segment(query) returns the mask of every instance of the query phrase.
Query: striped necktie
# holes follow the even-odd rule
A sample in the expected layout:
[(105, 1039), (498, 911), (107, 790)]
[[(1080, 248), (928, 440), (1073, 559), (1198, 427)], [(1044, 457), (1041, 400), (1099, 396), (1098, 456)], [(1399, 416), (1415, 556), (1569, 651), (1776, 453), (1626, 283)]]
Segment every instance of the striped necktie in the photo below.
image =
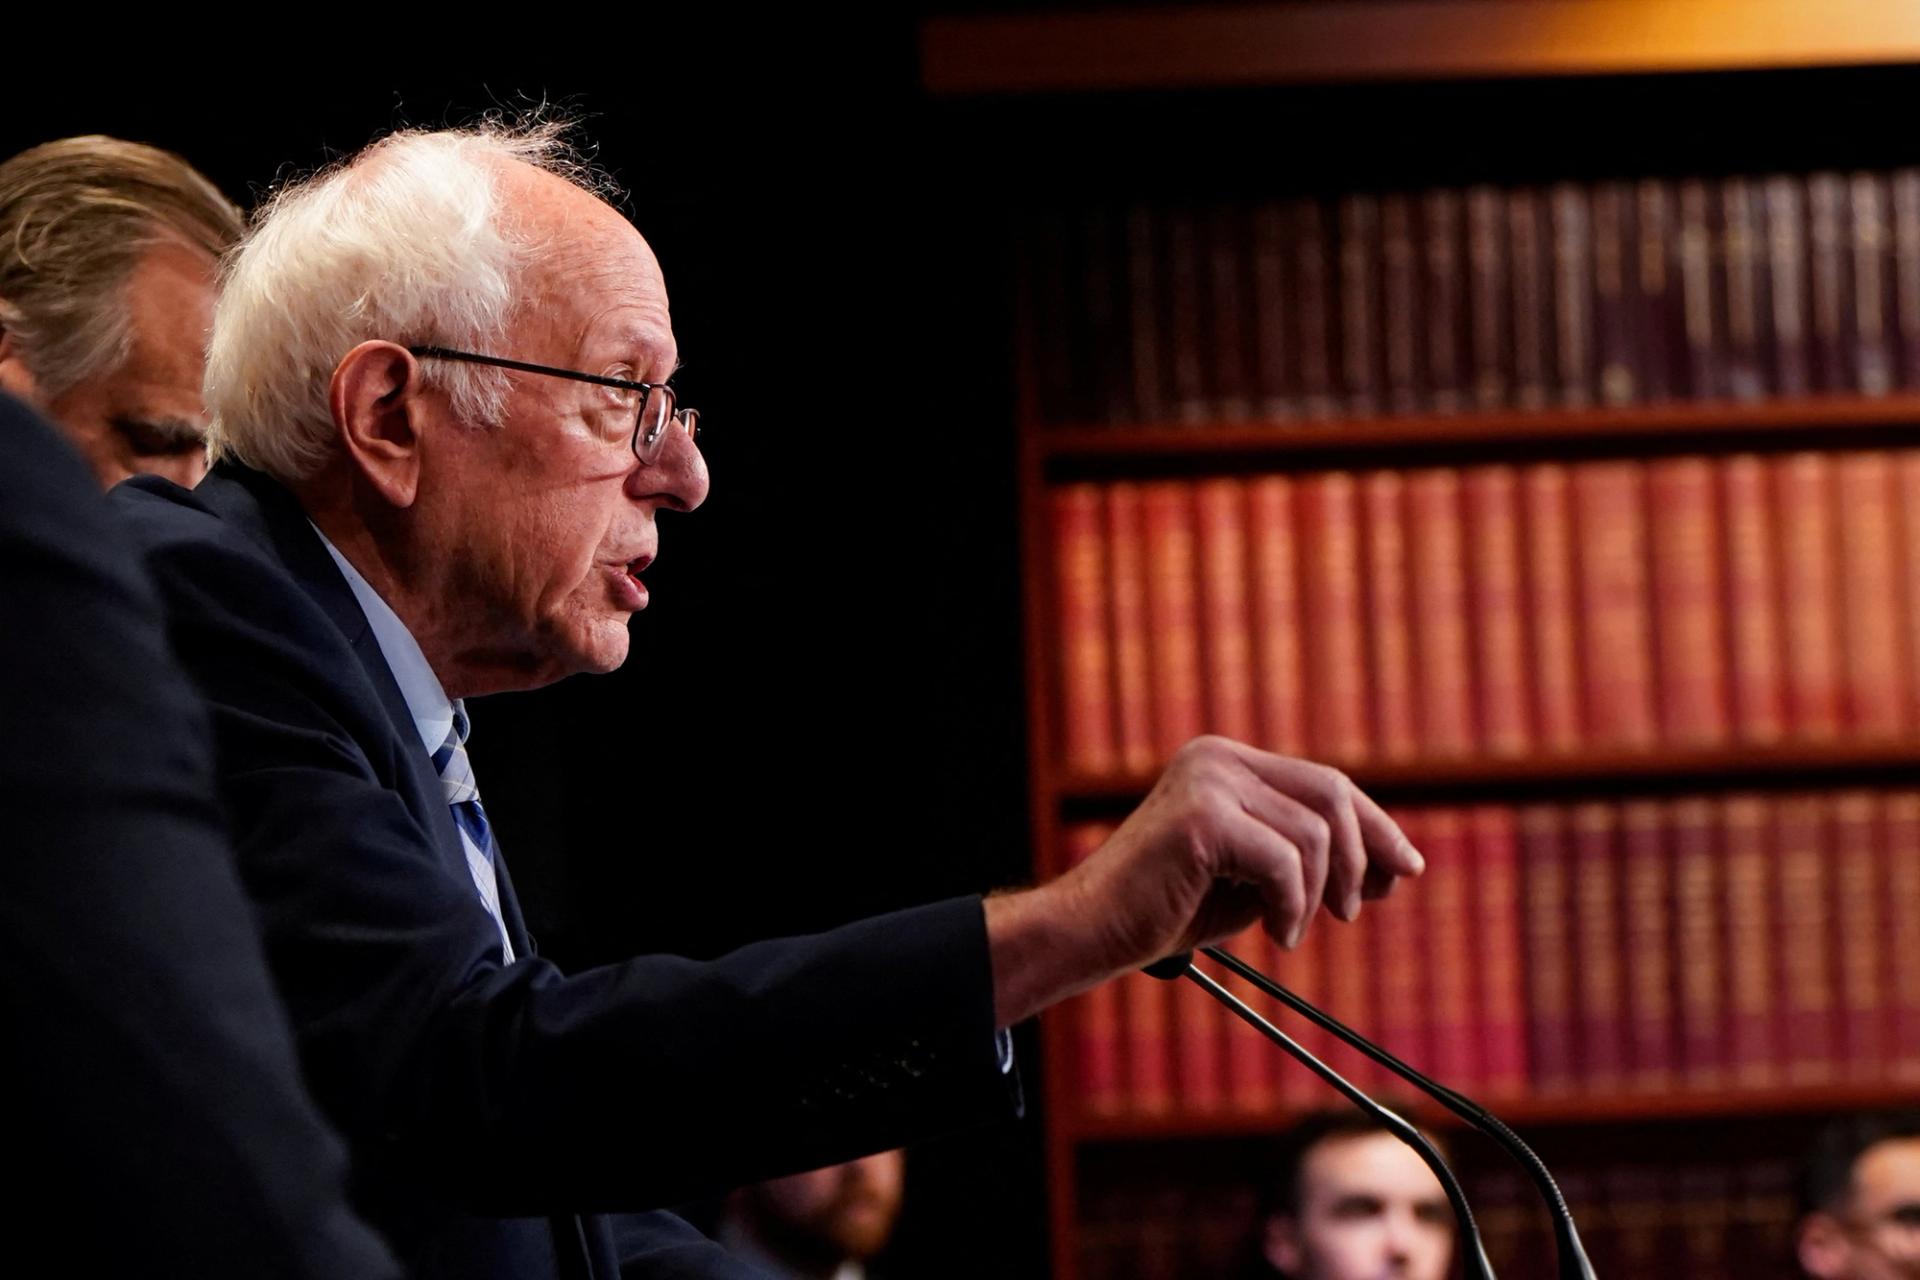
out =
[(461, 702), (453, 702), (453, 721), (447, 736), (433, 757), (454, 820), (459, 832), (470, 873), (483, 904), (500, 931), (504, 960), (509, 964), (515, 959), (502, 914), (495, 865), (497, 847), (480, 799), (465, 747), (470, 725)]

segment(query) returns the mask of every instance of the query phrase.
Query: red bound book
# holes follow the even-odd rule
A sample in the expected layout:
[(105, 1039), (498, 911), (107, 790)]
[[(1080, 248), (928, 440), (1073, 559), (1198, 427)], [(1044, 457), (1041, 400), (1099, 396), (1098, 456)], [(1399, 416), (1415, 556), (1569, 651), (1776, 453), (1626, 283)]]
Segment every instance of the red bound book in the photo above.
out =
[(1650, 178), (1635, 185), (1635, 227), (1633, 243), (1635, 316), (1634, 330), (1639, 342), (1638, 374), (1644, 400), (1658, 402), (1684, 395), (1687, 352), (1684, 307), (1674, 249), (1676, 220), (1673, 194), (1668, 184)]
[(1620, 857), (1617, 808), (1604, 802), (1575, 804), (1571, 814), (1571, 857), (1578, 1041), (1576, 1072), (1584, 1089), (1604, 1094), (1625, 1084), (1627, 1071), (1627, 1016), (1620, 919)]
[(1218, 419), (1243, 422), (1252, 412), (1254, 388), (1250, 372), (1253, 311), (1246, 292), (1250, 274), (1248, 221), (1243, 207), (1224, 203), (1212, 209), (1205, 218), (1203, 236), (1208, 266), (1207, 287), (1209, 325), (1204, 345), (1208, 355), (1212, 409)]
[(1884, 851), (1885, 942), (1883, 975), (1890, 1002), (1889, 1049), (1889, 1077), (1906, 1084), (1920, 1082), (1920, 969), (1910, 958), (1920, 954), (1920, 791), (1900, 790), (1885, 794), (1882, 808)]
[(1136, 421), (1154, 422), (1164, 420), (1168, 410), (1167, 376), (1163, 368), (1165, 340), (1161, 325), (1166, 308), (1159, 277), (1163, 266), (1154, 210), (1137, 205), (1128, 212), (1126, 223), (1126, 272), (1131, 336), (1129, 365), (1131, 373), (1132, 407)]
[(1418, 751), (1412, 664), (1412, 635), (1407, 598), (1408, 578), (1405, 539), (1405, 498), (1402, 472), (1388, 470), (1363, 473), (1359, 479), (1362, 515), (1369, 668), (1374, 753), (1378, 759), (1393, 761), (1411, 759)]
[(1725, 315), (1720, 273), (1716, 270), (1714, 232), (1709, 191), (1704, 181), (1693, 178), (1680, 183), (1677, 232), (1677, 267), (1685, 329), (1688, 376), (1686, 382), (1688, 398), (1695, 400), (1718, 399), (1727, 395)]
[(1763, 359), (1765, 266), (1766, 258), (1762, 230), (1762, 198), (1747, 178), (1731, 177), (1720, 183), (1719, 198), (1722, 233), (1726, 323), (1726, 351), (1725, 372), (1727, 393), (1737, 400), (1754, 401), (1767, 394), (1768, 384)]
[(1658, 458), (1647, 463), (1651, 562), (1661, 738), (1672, 747), (1713, 747), (1727, 742), (1730, 728), (1726, 636), (1723, 611), (1722, 553), (1715, 499), (1716, 478), (1713, 461), (1703, 457)]
[(1208, 730), (1249, 743), (1256, 737), (1247, 556), (1248, 527), (1245, 488), (1234, 479), (1206, 479), (1195, 485), (1195, 504), (1198, 523), (1204, 666)]
[[(1331, 931), (1324, 919), (1316, 922), (1300, 945), (1289, 952), (1276, 947), (1275, 965), (1269, 970), (1280, 983), (1308, 1002), (1327, 1007), (1330, 997), (1327, 981), (1326, 938)], [(1296, 1111), (1325, 1105), (1327, 1086), (1313, 1073), (1276, 1046), (1270, 1046), (1278, 1095), (1284, 1109)], [(1325, 1061), (1332, 1039), (1305, 1020), (1288, 1014), (1268, 1018), (1301, 1045)]]
[(1158, 481), (1142, 486), (1142, 520), (1148, 588), (1147, 613), (1156, 760), (1163, 762), (1203, 728), (1204, 714), (1200, 665), (1193, 485), (1185, 481)]
[[(1427, 932), (1427, 916), (1417, 893), (1397, 892), (1368, 904), (1356, 925), (1366, 934), (1369, 948), (1375, 1022), (1367, 1034), (1417, 1067), (1432, 1065), (1432, 1048), (1427, 1032), (1427, 976), (1432, 970), (1432, 939)], [(1394, 813), (1394, 818), (1418, 849), (1426, 846), (1422, 811)]]
[(1293, 481), (1283, 476), (1260, 476), (1248, 482), (1249, 562), (1252, 595), (1253, 661), (1259, 742), (1271, 750), (1296, 756), (1307, 749), (1308, 735), (1300, 622), (1300, 590), (1295, 530)]
[(1411, 195), (1395, 193), (1384, 196), (1380, 202), (1382, 267), (1381, 292), (1387, 409), (1396, 414), (1411, 414), (1425, 407), (1420, 352), (1424, 316), (1420, 306), (1420, 276)]
[[(1076, 997), (1071, 1015), (1076, 1032), (1074, 1042), (1075, 1072), (1078, 1102), (1092, 1115), (1115, 1115), (1125, 1110), (1126, 1100), (1121, 982), (1108, 981)], [(1064, 832), (1069, 865), (1077, 865), (1099, 848), (1112, 831), (1112, 824), (1077, 824)]]
[(1408, 542), (1420, 749), (1425, 758), (1456, 758), (1473, 753), (1476, 741), (1460, 472), (1446, 467), (1411, 471), (1407, 476)]
[(1547, 405), (1551, 363), (1552, 327), (1551, 263), (1547, 229), (1543, 224), (1540, 196), (1530, 189), (1515, 189), (1506, 194), (1507, 243), (1511, 291), (1513, 394), (1515, 408), (1538, 409)]
[(1524, 599), (1528, 649), (1531, 656), (1532, 722), (1540, 748), (1563, 755), (1580, 749), (1585, 740), (1582, 706), (1583, 693), (1569, 469), (1562, 463), (1529, 464), (1520, 471)]
[(1766, 461), (1754, 455), (1733, 455), (1718, 462), (1726, 558), (1725, 617), (1729, 621), (1730, 695), (1733, 734), (1739, 742), (1758, 744), (1778, 742), (1786, 728), (1786, 681), (1780, 611), (1778, 534)]
[(1773, 945), (1780, 962), (1779, 1019), (1786, 1050), (1786, 1079), (1791, 1086), (1823, 1083), (1836, 1078), (1835, 979), (1832, 962), (1833, 902), (1821, 802), (1818, 796), (1796, 794), (1775, 798), (1773, 805), (1777, 875), (1776, 939)]
[(1637, 1090), (1656, 1091), (1670, 1088), (1675, 1081), (1679, 1059), (1674, 1001), (1673, 910), (1674, 879), (1662, 806), (1656, 801), (1634, 800), (1621, 805), (1622, 912), (1630, 1070), (1630, 1081)]
[(1882, 865), (1886, 849), (1879, 823), (1880, 799), (1871, 791), (1849, 790), (1827, 798), (1824, 805), (1830, 815), (1829, 842), (1836, 931), (1831, 941), (1838, 978), (1839, 1034), (1838, 1058), (1845, 1078), (1868, 1084), (1886, 1079), (1888, 1064), (1886, 1040), (1891, 1002), (1883, 977), (1887, 954), (1878, 941), (1887, 935), (1882, 915), (1886, 878)]
[(1314, 620), (1306, 629), (1310, 750), (1316, 757), (1341, 762), (1363, 761), (1368, 755), (1364, 677), (1366, 660), (1361, 614), (1360, 549), (1354, 478), (1347, 472), (1328, 472), (1301, 478), (1295, 491), (1301, 550), (1303, 617)]
[(1633, 200), (1631, 188), (1625, 183), (1610, 182), (1595, 186), (1592, 196), (1593, 283), (1598, 402), (1611, 407), (1636, 403), (1640, 397), (1638, 361), (1634, 349), (1633, 316), (1634, 263), (1630, 259)]
[(1332, 265), (1332, 239), (1325, 210), (1317, 200), (1303, 198), (1291, 206), (1293, 229), (1293, 314), (1297, 317), (1298, 387), (1303, 412), (1310, 418), (1329, 419), (1336, 411), (1334, 371), (1334, 277)]
[(1167, 273), (1171, 408), (1174, 420), (1189, 425), (1204, 424), (1214, 416), (1207, 389), (1208, 339), (1205, 329), (1206, 310), (1203, 289), (1205, 267), (1196, 216), (1191, 209), (1179, 208), (1164, 214)]
[(1115, 692), (1116, 744), (1120, 768), (1136, 777), (1153, 772), (1161, 760), (1153, 737), (1153, 689), (1149, 655), (1146, 570), (1141, 492), (1137, 483), (1122, 481), (1106, 486), (1106, 513), (1108, 592), (1112, 613), (1112, 658)]
[(1891, 336), (1893, 270), (1891, 225), (1885, 176), (1869, 172), (1857, 172), (1849, 180), (1851, 224), (1853, 365), (1857, 390), (1866, 395), (1887, 395), (1895, 385)]
[(1485, 410), (1509, 408), (1512, 391), (1512, 353), (1505, 204), (1500, 191), (1491, 187), (1473, 187), (1466, 195), (1469, 294), (1469, 345), (1474, 407)]
[(1909, 697), (1906, 665), (1902, 654), (1901, 577), (1897, 553), (1898, 521), (1892, 456), (1885, 451), (1841, 453), (1833, 456), (1839, 539), (1837, 566), (1842, 602), (1842, 721), (1850, 737), (1886, 740), (1906, 732)]
[(1781, 174), (1765, 180), (1767, 267), (1770, 327), (1769, 361), (1772, 368), (1772, 387), (1781, 396), (1805, 396), (1811, 388), (1811, 331), (1809, 265), (1801, 179)]
[(1605, 461), (1580, 464), (1572, 472), (1583, 634), (1584, 718), (1591, 747), (1647, 750), (1658, 739), (1655, 719), (1642, 468), (1638, 463)]
[(1894, 328), (1897, 340), (1897, 381), (1906, 389), (1920, 389), (1920, 169), (1907, 168), (1895, 171), (1890, 178), (1894, 285)]
[(1064, 762), (1069, 770), (1087, 773), (1112, 773), (1117, 765), (1112, 697), (1112, 669), (1107, 617), (1105, 537), (1102, 525), (1102, 494), (1095, 484), (1072, 484), (1051, 490), (1061, 651), (1062, 743)]
[(1294, 362), (1291, 353), (1295, 337), (1294, 321), (1289, 311), (1290, 256), (1293, 248), (1286, 207), (1276, 202), (1262, 202), (1252, 212), (1252, 309), (1255, 395), (1254, 412), (1264, 420), (1277, 421), (1294, 417), (1299, 410), (1295, 400)]
[(1171, 1111), (1174, 1099), (1172, 1064), (1173, 1048), (1170, 1036), (1173, 985), (1135, 970), (1115, 980), (1119, 987), (1125, 1063), (1123, 1078), (1127, 1110), (1138, 1115), (1160, 1115)]
[(1553, 273), (1552, 298), (1554, 345), (1554, 387), (1558, 403), (1574, 408), (1590, 406), (1596, 400), (1594, 297), (1594, 236), (1589, 214), (1587, 189), (1575, 183), (1558, 183), (1550, 192)]
[[(1357, 926), (1368, 937), (1376, 1021), (1363, 1031), (1407, 1062), (1417, 1066), (1434, 1066), (1429, 1029), (1428, 977), (1434, 963), (1436, 937), (1430, 935), (1421, 893), (1397, 891), (1386, 898), (1366, 904)], [(1393, 816), (1416, 847), (1426, 849), (1425, 810), (1396, 811)]]
[(1466, 358), (1470, 335), (1466, 307), (1467, 287), (1461, 194), (1456, 190), (1438, 189), (1426, 193), (1421, 200), (1422, 267), (1424, 324), (1424, 382), (1429, 408), (1436, 413), (1456, 413), (1464, 407), (1470, 377)]
[(1908, 704), (1904, 713), (1907, 724), (1920, 724), (1920, 450), (1895, 450), (1891, 456), (1895, 487), (1896, 543), (1895, 556), (1902, 582), (1900, 619)]
[(1780, 540), (1780, 582), (1785, 658), (1787, 724), (1794, 737), (1827, 742), (1837, 737), (1840, 723), (1840, 602), (1837, 580), (1832, 461), (1825, 453), (1803, 452), (1770, 459)]
[[(1227, 1102), (1233, 1111), (1241, 1115), (1258, 1116), (1272, 1112), (1278, 1102), (1279, 1058), (1283, 1053), (1256, 1030), (1223, 1009), (1226, 1037)], [(1227, 944), (1228, 951), (1267, 974), (1278, 974), (1276, 959), (1278, 950), (1257, 925), (1245, 931)], [(1229, 978), (1226, 983), (1244, 1000), (1257, 1009), (1266, 1010), (1271, 1002), (1242, 981)]]
[(1492, 756), (1511, 757), (1527, 754), (1534, 747), (1528, 710), (1529, 690), (1519, 539), (1518, 477), (1511, 466), (1494, 465), (1469, 468), (1463, 474), (1474, 673), (1473, 686), (1477, 691), (1481, 750)]
[[(1319, 934), (1327, 1012), (1359, 1030), (1377, 1025), (1378, 1016), (1372, 992), (1370, 943), (1363, 923), (1347, 924), (1323, 912), (1312, 925), (1311, 934)], [(1366, 1058), (1327, 1037), (1318, 1041), (1325, 1050), (1322, 1059), (1362, 1089), (1370, 1089), (1385, 1076), (1383, 1070)], [(1325, 1085), (1316, 1084), (1318, 1102), (1325, 1103)]]
[(1576, 1083), (1576, 1011), (1574, 987), (1575, 933), (1565, 809), (1554, 805), (1523, 806), (1517, 814), (1521, 877), (1521, 905), (1525, 961), (1526, 1021), (1532, 1082), (1536, 1090), (1548, 1095), (1570, 1091)]
[(1779, 1004), (1774, 977), (1774, 957), (1780, 940), (1774, 922), (1776, 918), (1772, 818), (1769, 802), (1758, 795), (1727, 796), (1721, 807), (1726, 919), (1726, 949), (1730, 1016), (1726, 1063), (1731, 1082), (1743, 1088), (1764, 1088), (1782, 1080), (1782, 1027), (1777, 1015)]
[(1419, 883), (1419, 898), (1425, 910), (1426, 936), (1434, 940), (1427, 977), (1431, 1016), (1432, 1074), (1470, 1094), (1482, 1087), (1483, 1074), (1481, 1011), (1477, 1001), (1475, 970), (1481, 958), (1479, 940), (1472, 936), (1474, 876), (1464, 814), (1460, 809), (1440, 808), (1427, 811), (1420, 824), (1427, 867)]
[(1669, 801), (1663, 815), (1671, 845), (1673, 873), (1673, 956), (1677, 976), (1676, 995), (1680, 1076), (1687, 1089), (1703, 1091), (1719, 1088), (1724, 1083), (1727, 1052), (1727, 967), (1723, 944), (1725, 906), (1719, 838), (1721, 825), (1712, 801), (1698, 796)]
[(1476, 883), (1474, 939), (1478, 949), (1478, 1000), (1484, 1088), (1493, 1097), (1516, 1097), (1524, 1092), (1529, 1080), (1527, 1045), (1527, 996), (1523, 964), (1522, 919), (1519, 878), (1520, 836), (1513, 808), (1489, 804), (1471, 809), (1467, 815)]
[(1846, 393), (1857, 389), (1849, 362), (1851, 293), (1846, 218), (1846, 191), (1840, 175), (1820, 172), (1807, 179), (1807, 231), (1809, 250), (1810, 316), (1810, 342), (1813, 390), (1830, 393)]
[(1348, 194), (1339, 201), (1339, 315), (1341, 383), (1348, 413), (1359, 418), (1379, 414), (1382, 405), (1380, 272), (1381, 268), (1380, 217), (1378, 200), (1369, 194)]

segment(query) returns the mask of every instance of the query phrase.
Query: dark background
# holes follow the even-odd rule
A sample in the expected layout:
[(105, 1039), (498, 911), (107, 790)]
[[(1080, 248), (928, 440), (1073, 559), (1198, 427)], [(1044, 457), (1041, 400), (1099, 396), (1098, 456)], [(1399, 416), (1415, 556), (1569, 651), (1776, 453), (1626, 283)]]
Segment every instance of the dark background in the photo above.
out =
[[(682, 400), (702, 409), (713, 496), (693, 517), (669, 517), (626, 669), (475, 707), (475, 765), (544, 953), (573, 968), (651, 949), (709, 955), (752, 938), (810, 930), (899, 905), (1020, 882), (1030, 874), (1013, 396), (1011, 227), (1037, 206), (1146, 191), (1194, 194), (1920, 162), (1914, 71), (1805, 72), (1540, 83), (1347, 87), (930, 104), (917, 89), (916, 31), (910, 17), (816, 26), (741, 17), (663, 24), (643, 15), (538, 40), (511, 64), (494, 41), (385, 32), (299, 64), (206, 49), (202, 69), (51, 41), (9, 87), (0, 154), (68, 133), (104, 131), (177, 149), (242, 202), (399, 124), (432, 125), (544, 101), (579, 117), (665, 267), (682, 355)], [(931, 1143), (910, 1161), (909, 1205), (892, 1275), (1043, 1275), (1044, 1193), (1037, 1114), (1026, 1124)], [(1029, 1032), (1020, 1043), (1032, 1113), (1039, 1111), (1038, 1049)]]

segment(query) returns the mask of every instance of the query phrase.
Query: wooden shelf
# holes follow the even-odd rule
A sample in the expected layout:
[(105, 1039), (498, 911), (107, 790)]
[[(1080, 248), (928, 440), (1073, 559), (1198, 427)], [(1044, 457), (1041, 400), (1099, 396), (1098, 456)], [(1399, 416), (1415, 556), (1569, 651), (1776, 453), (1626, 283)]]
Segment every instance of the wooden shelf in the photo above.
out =
[[(1903, 741), (1823, 746), (1808, 745), (1688, 752), (1676, 751), (1597, 753), (1563, 757), (1531, 756), (1506, 760), (1477, 759), (1381, 764), (1357, 764), (1344, 769), (1364, 791), (1391, 799), (1433, 794), (1459, 799), (1474, 793), (1510, 795), (1516, 791), (1559, 793), (1589, 788), (1613, 792), (1636, 785), (1657, 790), (1707, 787), (1732, 787), (1783, 780), (1804, 780), (1807, 784), (1901, 782), (1920, 777), (1920, 741)], [(1064, 774), (1058, 798), (1065, 803), (1107, 805), (1136, 802), (1149, 790), (1154, 778)]]
[[(1707, 1119), (1778, 1113), (1819, 1113), (1920, 1104), (1920, 1081), (1912, 1084), (1844, 1084), (1772, 1089), (1734, 1089), (1478, 1099), (1511, 1126), (1559, 1127), (1667, 1120)], [(1076, 1143), (1151, 1141), (1169, 1139), (1252, 1137), (1281, 1132), (1305, 1114), (1294, 1109), (1257, 1114), (1237, 1113), (1096, 1116), (1083, 1114), (1055, 1119), (1066, 1139)], [(1407, 1103), (1402, 1112), (1421, 1126), (1462, 1128), (1462, 1122), (1434, 1102)], [(1374, 1091), (1404, 1104), (1411, 1085), (1399, 1093), (1386, 1089)], [(1329, 1089), (1327, 1107), (1347, 1105)]]
[(1920, 443), (1920, 394), (1882, 397), (1826, 397), (1739, 402), (1677, 403), (1609, 409), (1525, 411), (1369, 418), (1361, 420), (1069, 426), (1033, 430), (1026, 436), (1040, 466), (1055, 471), (1133, 464), (1164, 471), (1169, 463), (1215, 464), (1238, 459), (1265, 459), (1288, 465), (1353, 463), (1363, 458), (1369, 466), (1390, 465), (1417, 454), (1422, 462), (1493, 454), (1566, 458), (1606, 454), (1779, 450), (1806, 447), (1887, 447)]
[(1920, 61), (1920, 6), (1883, 0), (1641, 0), (1371, 0), (1366, 3), (1312, 2), (1141, 8), (1104, 12), (931, 18), (921, 30), (922, 82), (935, 95), (980, 95), (1382, 81), (1572, 76), (1883, 65)]

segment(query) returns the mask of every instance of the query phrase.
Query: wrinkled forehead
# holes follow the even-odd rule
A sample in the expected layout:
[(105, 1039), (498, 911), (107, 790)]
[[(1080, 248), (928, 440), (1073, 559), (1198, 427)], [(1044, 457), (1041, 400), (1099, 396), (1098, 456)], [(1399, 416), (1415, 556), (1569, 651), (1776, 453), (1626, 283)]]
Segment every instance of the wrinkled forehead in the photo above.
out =
[(531, 245), (527, 268), (520, 283), (519, 321), (532, 339), (553, 353), (602, 355), (644, 363), (647, 377), (664, 376), (677, 357), (664, 278), (655, 254), (631, 223), (603, 201), (551, 174), (521, 166), (505, 185), (520, 229)]

